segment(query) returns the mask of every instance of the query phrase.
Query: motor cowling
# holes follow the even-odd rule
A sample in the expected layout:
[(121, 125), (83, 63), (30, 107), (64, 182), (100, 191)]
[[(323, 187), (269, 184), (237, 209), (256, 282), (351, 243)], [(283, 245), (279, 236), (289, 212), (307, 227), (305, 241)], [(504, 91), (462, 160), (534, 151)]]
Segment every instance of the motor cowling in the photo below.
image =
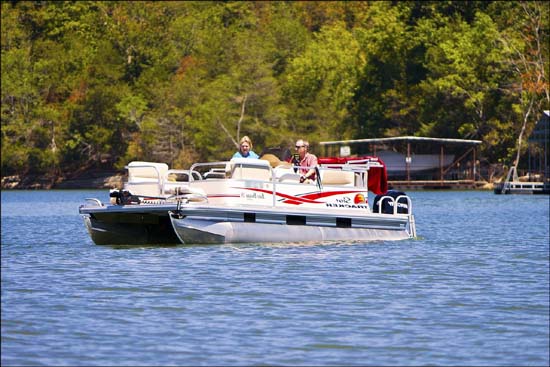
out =
[[(394, 190), (388, 190), (385, 194), (377, 195), (374, 200), (373, 207), (373, 212), (378, 214), (380, 205), (381, 207), (381, 214), (394, 214), (394, 202), (397, 202), (397, 213), (404, 214), (408, 214), (408, 204), (407, 199), (403, 197), (398, 200), (396, 199), (402, 195), (407, 195), (403, 192)], [(381, 199), (385, 196), (388, 196), (394, 199), (387, 198)]]
[(125, 190), (124, 190), (112, 189), (114, 190), (110, 190), (109, 196), (112, 198), (110, 202), (114, 201), (117, 205), (140, 204), (140, 200), (138, 196), (132, 195), (129, 191)]

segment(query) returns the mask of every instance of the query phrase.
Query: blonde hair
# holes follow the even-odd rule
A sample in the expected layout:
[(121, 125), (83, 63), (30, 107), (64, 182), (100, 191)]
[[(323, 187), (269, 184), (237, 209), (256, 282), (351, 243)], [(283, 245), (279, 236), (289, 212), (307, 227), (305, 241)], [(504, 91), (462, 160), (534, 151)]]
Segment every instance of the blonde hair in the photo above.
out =
[(251, 139), (247, 136), (243, 136), (240, 141), (240, 144), (238, 145), (241, 145), (246, 142), (249, 146), (251, 150), (253, 146)]

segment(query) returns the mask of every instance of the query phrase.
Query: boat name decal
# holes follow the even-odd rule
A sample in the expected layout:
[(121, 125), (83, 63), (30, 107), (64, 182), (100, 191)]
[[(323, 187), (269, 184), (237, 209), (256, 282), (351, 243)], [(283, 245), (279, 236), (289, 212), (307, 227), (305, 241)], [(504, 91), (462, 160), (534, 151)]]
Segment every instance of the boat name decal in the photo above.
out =
[(259, 199), (263, 199), (265, 198), (264, 193), (260, 192), (241, 192), (241, 198), (247, 199), (248, 200)]
[(344, 197), (342, 198), (337, 198), (335, 199), (336, 203), (326, 203), (326, 207), (337, 208), (344, 208), (363, 209), (367, 209), (369, 205), (362, 205), (355, 200), (355, 203), (352, 203), (352, 200), (348, 197)]
[(326, 203), (326, 207), (337, 208), (343, 208), (362, 209), (366, 209), (369, 207), (366, 205), (343, 203)]
[[(303, 203), (321, 203), (323, 202), (312, 200), (311, 199), (304, 197), (308, 195), (305, 195), (302, 197), (284, 194), (283, 193), (275, 192), (276, 196), (281, 197), (285, 200), (283, 202), (291, 204), (299, 205)], [(270, 194), (274, 194), (272, 190), (261, 189), (255, 188), (244, 188), (247, 190), (264, 193)]]

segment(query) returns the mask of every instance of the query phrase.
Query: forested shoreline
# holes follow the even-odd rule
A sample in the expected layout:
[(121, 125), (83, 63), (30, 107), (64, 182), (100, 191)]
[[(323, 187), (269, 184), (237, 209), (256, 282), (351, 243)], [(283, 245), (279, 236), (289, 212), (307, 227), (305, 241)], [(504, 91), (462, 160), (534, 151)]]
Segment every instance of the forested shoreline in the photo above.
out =
[(13, 1), (2, 2), (1, 23), (1, 176), (26, 178), (30, 185), (39, 178), (50, 185), (91, 172), (120, 170), (131, 160), (162, 161), (175, 168), (186, 168), (196, 160), (228, 160), (242, 135), (251, 136), (256, 152), (269, 147), (290, 147), (297, 138), (307, 138), (314, 148), (319, 141), (389, 137), (407, 135), (481, 140), (480, 154), (487, 162), (513, 165), (526, 151), (528, 137), (540, 115), (550, 104), (548, 69), (550, 36), (549, 4), (541, 1), (276, 1), (154, 1)]

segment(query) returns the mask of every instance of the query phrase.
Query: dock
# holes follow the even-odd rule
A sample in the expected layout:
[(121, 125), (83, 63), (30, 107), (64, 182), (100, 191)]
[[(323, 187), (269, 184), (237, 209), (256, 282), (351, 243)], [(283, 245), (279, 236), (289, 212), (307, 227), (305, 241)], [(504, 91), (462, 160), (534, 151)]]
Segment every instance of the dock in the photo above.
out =
[(495, 184), (494, 191), (495, 194), (550, 194), (550, 182), (532, 182), (510, 181), (501, 183)]
[(483, 189), (487, 187), (487, 182), (483, 181), (465, 180), (388, 180), (388, 188), (394, 190), (406, 191), (409, 190), (472, 190)]

